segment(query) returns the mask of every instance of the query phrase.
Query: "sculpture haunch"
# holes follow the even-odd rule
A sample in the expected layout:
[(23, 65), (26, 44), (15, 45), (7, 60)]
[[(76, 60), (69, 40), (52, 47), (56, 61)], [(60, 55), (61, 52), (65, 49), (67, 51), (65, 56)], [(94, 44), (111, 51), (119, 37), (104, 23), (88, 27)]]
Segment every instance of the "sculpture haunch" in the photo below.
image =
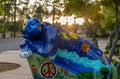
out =
[[(41, 23), (36, 19), (31, 19), (28, 15), (28, 20), (26, 24), (23, 29), (23, 38), (25, 38), (21, 44), (20, 45), (22, 51), (21, 54), (22, 57), (26, 57), (30, 56), (34, 53), (36, 53), (42, 56), (50, 58), (54, 63), (58, 65), (75, 74), (84, 73), (82, 72), (90, 73), (88, 72), (93, 72), (99, 75), (105, 72), (107, 73), (107, 75), (103, 77), (104, 76), (100, 76), (99, 79), (111, 79), (112, 70), (113, 66), (114, 67), (112, 63), (103, 55), (102, 51), (98, 49), (88, 42), (87, 41), (80, 38), (75, 34), (71, 32), (67, 31), (62, 28), (58, 26), (52, 25), (50, 24), (44, 25)], [(114, 79), (115, 78), (113, 74), (112, 76), (114, 77), (112, 79)]]

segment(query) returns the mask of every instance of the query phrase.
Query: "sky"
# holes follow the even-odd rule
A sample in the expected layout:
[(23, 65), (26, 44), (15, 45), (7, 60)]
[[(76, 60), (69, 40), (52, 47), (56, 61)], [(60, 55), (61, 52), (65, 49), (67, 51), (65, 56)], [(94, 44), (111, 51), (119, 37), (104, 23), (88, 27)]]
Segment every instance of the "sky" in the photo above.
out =
[(30, 0), (30, 4), (34, 4), (35, 0)]
[[(61, 24), (66, 24), (67, 21), (69, 25), (70, 23), (70, 25), (74, 23), (74, 16), (64, 17), (62, 16), (59, 21), (60, 21)], [(77, 18), (76, 20), (76, 24), (77, 23), (81, 25), (84, 23), (84, 19), (82, 18)], [(45, 21), (53, 23), (52, 22), (52, 18), (49, 18), (45, 20)], [(33, 3), (37, 0), (30, 0), (30, 4), (28, 5), (35, 4)], [(48, 8), (50, 9), (49, 6)], [(38, 1), (39, 1), (40, 0), (38, 0)], [(51, 0), (51, 1), (52, 1), (53, 0)]]

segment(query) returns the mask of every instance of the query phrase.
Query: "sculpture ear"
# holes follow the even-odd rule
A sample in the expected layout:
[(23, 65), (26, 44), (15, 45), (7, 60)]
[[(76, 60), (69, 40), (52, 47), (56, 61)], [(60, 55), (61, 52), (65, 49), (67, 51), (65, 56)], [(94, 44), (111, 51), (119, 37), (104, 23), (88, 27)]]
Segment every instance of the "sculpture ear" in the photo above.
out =
[(39, 20), (38, 21), (35, 17), (34, 20), (38, 23), (40, 23)]
[(27, 20), (31, 19), (31, 18), (27, 13), (26, 18)]

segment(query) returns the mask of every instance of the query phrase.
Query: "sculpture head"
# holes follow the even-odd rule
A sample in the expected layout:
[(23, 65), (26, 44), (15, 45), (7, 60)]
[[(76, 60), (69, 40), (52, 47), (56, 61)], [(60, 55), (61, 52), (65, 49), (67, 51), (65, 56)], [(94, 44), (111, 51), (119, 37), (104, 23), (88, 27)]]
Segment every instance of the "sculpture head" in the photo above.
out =
[(23, 28), (23, 37), (26, 38), (36, 37), (37, 36), (42, 34), (40, 33), (42, 33), (44, 29), (44, 25), (37, 20), (36, 18), (32, 18), (28, 15), (26, 15), (27, 21), (24, 27)]

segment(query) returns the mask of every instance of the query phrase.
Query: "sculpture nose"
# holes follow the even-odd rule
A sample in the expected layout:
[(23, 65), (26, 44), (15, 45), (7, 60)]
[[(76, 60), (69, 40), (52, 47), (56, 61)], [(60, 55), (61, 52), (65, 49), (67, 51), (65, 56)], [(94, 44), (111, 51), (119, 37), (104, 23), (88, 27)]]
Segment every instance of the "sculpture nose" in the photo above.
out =
[(42, 27), (39, 27), (38, 30), (41, 31), (42, 31)]

